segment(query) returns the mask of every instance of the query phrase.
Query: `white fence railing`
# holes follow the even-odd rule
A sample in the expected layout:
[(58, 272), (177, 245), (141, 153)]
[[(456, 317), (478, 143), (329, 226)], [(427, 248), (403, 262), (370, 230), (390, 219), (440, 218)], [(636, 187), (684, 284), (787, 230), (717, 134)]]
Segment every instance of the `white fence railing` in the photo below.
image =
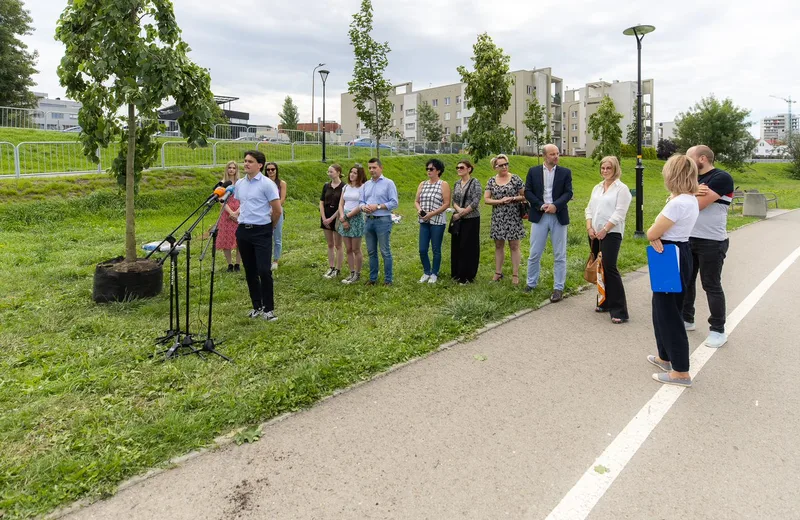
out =
[[(61, 141), (35, 142), (28, 141), (15, 144), (0, 141), (0, 178), (58, 174), (103, 172), (110, 167), (117, 153), (114, 149), (98, 149), (99, 163), (94, 163), (84, 155), (82, 144), (76, 141)], [(322, 143), (309, 141), (303, 142), (291, 142), (218, 140), (205, 147), (192, 148), (182, 141), (162, 141), (159, 157), (152, 168), (219, 167), (232, 160), (239, 162), (247, 151), (254, 149), (263, 152), (268, 160), (278, 162), (322, 160)], [(432, 155), (442, 153), (462, 153), (461, 145), (453, 143), (407, 142), (389, 141), (380, 145), (382, 157), (414, 155)], [(354, 145), (342, 142), (325, 143), (325, 157), (328, 162), (366, 161), (378, 153), (374, 143), (361, 141)]]

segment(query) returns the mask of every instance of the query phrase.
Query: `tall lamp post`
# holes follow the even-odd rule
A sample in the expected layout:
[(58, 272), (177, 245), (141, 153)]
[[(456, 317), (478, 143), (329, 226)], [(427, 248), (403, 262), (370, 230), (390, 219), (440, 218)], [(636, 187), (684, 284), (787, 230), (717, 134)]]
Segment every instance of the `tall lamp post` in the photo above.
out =
[(311, 119), (312, 125), (315, 121), (314, 115), (315, 95), (315, 84), (316, 72), (318, 68), (325, 66), (325, 63), (320, 63), (312, 70), (312, 110)]
[(322, 127), (322, 163), (326, 162), (326, 131), (325, 126), (326, 120), (325, 109), (326, 105), (325, 100), (325, 94), (326, 82), (329, 72), (328, 70), (323, 69), (319, 71), (319, 72), (323, 85), (323, 104)]
[(636, 175), (636, 229), (634, 236), (642, 239), (645, 235), (643, 229), (643, 171), (644, 169), (642, 161), (642, 90), (641, 67), (641, 42), (645, 35), (654, 31), (655, 27), (651, 25), (637, 25), (624, 30), (622, 34), (630, 36), (635, 36), (637, 41), (638, 61), (637, 102), (637, 154)]

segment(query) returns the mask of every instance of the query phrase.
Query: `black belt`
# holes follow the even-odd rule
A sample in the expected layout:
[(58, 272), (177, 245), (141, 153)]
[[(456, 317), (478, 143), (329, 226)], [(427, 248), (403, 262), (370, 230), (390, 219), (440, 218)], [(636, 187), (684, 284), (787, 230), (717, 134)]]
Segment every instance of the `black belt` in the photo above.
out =
[(368, 220), (369, 219), (373, 219), (388, 218), (391, 216), (389, 215), (383, 215), (379, 216), (371, 215), (367, 215)]
[(255, 229), (264, 228), (268, 226), (271, 226), (271, 224), (258, 225), (256, 224), (239, 224), (246, 229)]

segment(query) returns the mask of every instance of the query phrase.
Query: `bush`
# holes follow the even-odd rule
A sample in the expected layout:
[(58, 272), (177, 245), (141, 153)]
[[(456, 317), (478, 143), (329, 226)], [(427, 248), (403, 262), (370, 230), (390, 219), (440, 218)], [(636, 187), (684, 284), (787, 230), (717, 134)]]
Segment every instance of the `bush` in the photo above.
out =
[(676, 153), (678, 148), (676, 143), (670, 139), (659, 139), (657, 146), (657, 153), (658, 159), (666, 160), (670, 157), (675, 153)]
[[(636, 145), (622, 144), (621, 149), (621, 156), (624, 158), (635, 158), (637, 154)], [(642, 157), (646, 160), (650, 159), (654, 160), (658, 158), (657, 156), (656, 149), (651, 147), (642, 147)]]

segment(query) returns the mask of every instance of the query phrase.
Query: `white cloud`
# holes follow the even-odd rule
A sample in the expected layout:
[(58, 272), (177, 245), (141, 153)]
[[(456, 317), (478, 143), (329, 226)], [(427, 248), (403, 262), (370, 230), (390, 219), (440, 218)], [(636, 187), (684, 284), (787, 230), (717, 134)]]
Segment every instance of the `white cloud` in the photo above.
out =
[[(584, 0), (570, 2), (505, 0), (484, 1), (374, 0), (376, 39), (388, 41), (392, 49), (388, 74), (395, 83), (413, 81), (418, 88), (458, 82), (457, 65), (469, 65), (476, 34), (486, 31), (511, 57), (512, 69), (550, 66), (570, 89), (598, 79), (636, 80), (636, 47), (634, 38), (621, 35), (624, 28), (639, 23), (651, 23), (658, 28), (643, 40), (642, 77), (655, 79), (654, 109), (657, 121), (671, 120), (708, 94), (732, 98), (735, 104), (752, 110), (752, 120), (787, 110), (785, 103), (768, 95), (800, 97), (800, 92), (792, 91), (800, 82), (800, 73), (791, 54), (800, 43), (797, 30), (800, 14), (792, 0), (776, 0), (764, 6), (738, 0), (724, 4), (688, 0), (631, 2), (615, 0), (600, 3)], [(334, 0), (275, 2), (240, 0), (224, 3), (208, 0), (174, 0), (176, 16), (196, 62), (211, 69), (215, 93), (241, 97), (232, 108), (250, 112), (252, 123), (275, 124), (285, 95), (292, 95), (304, 121), (311, 118), (311, 71), (318, 62), (325, 62), (331, 72), (327, 86), (327, 118), (339, 119), (339, 99), (351, 76), (353, 59), (348, 37), (351, 15), (359, 9), (360, 0)], [(55, 71), (64, 49), (53, 37), (57, 20), (66, 0), (27, 0), (37, 31), (25, 41), (40, 52), (36, 89), (64, 96)], [(321, 116), (321, 85), (317, 77), (315, 116)]]

